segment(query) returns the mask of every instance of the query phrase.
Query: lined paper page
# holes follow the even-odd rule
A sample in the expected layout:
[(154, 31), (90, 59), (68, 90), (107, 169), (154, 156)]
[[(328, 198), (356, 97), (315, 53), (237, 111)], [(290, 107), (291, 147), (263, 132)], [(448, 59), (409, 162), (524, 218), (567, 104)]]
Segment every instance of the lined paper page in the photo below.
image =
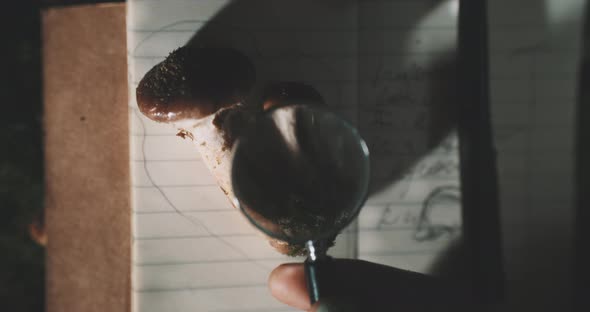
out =
[[(176, 129), (147, 120), (136, 109), (133, 99), (130, 103), (131, 115), (132, 157), (134, 204), (134, 227), (133, 308), (138, 311), (293, 311), (277, 301), (268, 292), (266, 284), (270, 271), (280, 263), (301, 260), (279, 255), (230, 203), (216, 184), (191, 142), (175, 137)], [(271, 1), (259, 1), (254, 4), (236, 1), (205, 0), (201, 1), (148, 1), (129, 1), (128, 36), (129, 40), (130, 88), (131, 95), (144, 73), (166, 57), (172, 50), (185, 44), (200, 30), (199, 36), (211, 37), (240, 50), (252, 59), (257, 68), (257, 88), (272, 80), (301, 81), (314, 85), (329, 103), (337, 103), (336, 110), (351, 120), (356, 120), (356, 39), (353, 31), (356, 27), (356, 7), (339, 5), (334, 15), (333, 7), (318, 5), (311, 1), (306, 5), (293, 2), (289, 8)], [(352, 257), (356, 251), (356, 236), (344, 234), (330, 252), (337, 257)], [(261, 9), (274, 15), (266, 18)], [(306, 21), (304, 28), (300, 28), (303, 15)], [(279, 14), (285, 8), (290, 14)], [(333, 59), (334, 53), (342, 56)]]
[(177, 138), (175, 129), (146, 119), (137, 110), (133, 95), (136, 85), (146, 71), (164, 59), (169, 52), (191, 40), (207, 40), (220, 41), (242, 51), (253, 60), (257, 69), (257, 89), (274, 80), (305, 82), (315, 87), (334, 111), (357, 126), (371, 148), (372, 191), (357, 223), (340, 235), (330, 254), (340, 257), (356, 257), (427, 273), (435, 263), (438, 255), (461, 236), (460, 199), (458, 171), (457, 140), (452, 126), (444, 120), (444, 108), (453, 102), (452, 86), (436, 87), (454, 78), (454, 57), (456, 44), (456, 1), (443, 1), (435, 5), (430, 1), (280, 1), (178, 0), (172, 1), (138, 0), (129, 2), (128, 31), (130, 68), (132, 164), (134, 207), (134, 254), (133, 307), (138, 311), (291, 311), (271, 297), (266, 288), (267, 276), (276, 265), (293, 259), (280, 256), (232, 207), (219, 189), (190, 141)]

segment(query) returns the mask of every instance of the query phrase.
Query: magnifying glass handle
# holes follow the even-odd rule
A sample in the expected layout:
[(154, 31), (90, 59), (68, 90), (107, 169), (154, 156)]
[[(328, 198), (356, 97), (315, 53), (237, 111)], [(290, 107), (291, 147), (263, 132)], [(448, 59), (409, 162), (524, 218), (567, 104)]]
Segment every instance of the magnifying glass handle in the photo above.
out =
[(325, 283), (321, 282), (326, 278), (326, 273), (325, 267), (329, 265), (332, 261), (332, 257), (327, 256), (313, 260), (309, 256), (304, 263), (306, 282), (311, 304), (313, 305), (315, 302), (319, 301), (320, 297), (327, 297), (328, 290), (322, 287), (322, 283), (325, 288)]
[(327, 297), (327, 290), (320, 285), (325, 284), (321, 282), (327, 278), (327, 267), (332, 263), (332, 258), (326, 254), (328, 247), (327, 241), (308, 241), (306, 244), (309, 254), (304, 263), (305, 274), (307, 287), (310, 299), (312, 305), (320, 299), (320, 296)]

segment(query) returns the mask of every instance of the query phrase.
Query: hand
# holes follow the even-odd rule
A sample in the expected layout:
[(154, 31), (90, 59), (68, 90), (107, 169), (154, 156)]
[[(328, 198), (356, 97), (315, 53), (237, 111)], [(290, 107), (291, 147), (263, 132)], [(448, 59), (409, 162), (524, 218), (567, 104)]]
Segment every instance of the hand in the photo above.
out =
[(399, 311), (403, 312), (418, 311), (468, 311), (471, 306), (467, 295), (449, 282), (426, 275), (359, 260), (340, 259), (327, 266), (324, 274), (327, 278), (321, 281), (320, 289), (327, 289), (336, 296), (323, 298), (312, 307), (310, 303), (306, 287), (303, 263), (283, 264), (273, 270), (269, 278), (269, 285), (272, 295), (279, 300), (293, 307), (310, 311)]

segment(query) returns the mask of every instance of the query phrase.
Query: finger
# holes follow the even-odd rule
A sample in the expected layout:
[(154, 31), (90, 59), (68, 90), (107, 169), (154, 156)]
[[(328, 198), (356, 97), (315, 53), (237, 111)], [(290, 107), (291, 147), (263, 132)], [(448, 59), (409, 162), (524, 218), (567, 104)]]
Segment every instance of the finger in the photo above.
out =
[(299, 263), (281, 264), (271, 272), (268, 283), (271, 293), (275, 298), (284, 303), (293, 307), (304, 310), (310, 309), (310, 302), (306, 286), (304, 269), (303, 264)]

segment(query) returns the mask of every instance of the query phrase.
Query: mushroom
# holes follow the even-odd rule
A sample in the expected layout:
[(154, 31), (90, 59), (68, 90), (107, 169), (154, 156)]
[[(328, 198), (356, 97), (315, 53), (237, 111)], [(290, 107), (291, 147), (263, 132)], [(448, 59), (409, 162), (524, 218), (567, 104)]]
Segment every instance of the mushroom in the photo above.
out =
[[(246, 99), (251, 95), (256, 79), (255, 69), (249, 58), (233, 48), (219, 48), (191, 47), (185, 46), (172, 51), (167, 58), (147, 72), (138, 85), (136, 92), (138, 107), (145, 116), (154, 121), (169, 124), (178, 130), (178, 136), (191, 139), (196, 145), (205, 163), (232, 204), (234, 195), (230, 181), (232, 147), (242, 131), (246, 127), (265, 111), (277, 107), (293, 104), (322, 104), (323, 100), (319, 93), (311, 86), (296, 82), (277, 82), (269, 84), (264, 90), (262, 96), (262, 106), (245, 106)], [(298, 255), (304, 253), (304, 246), (296, 246), (274, 239), (269, 239), (270, 245), (283, 254)]]
[(308, 84), (298, 82), (288, 81), (286, 82), (275, 82), (268, 85), (265, 89), (263, 95), (263, 108), (265, 111), (271, 109), (288, 105), (324, 105), (324, 101), (323, 98), (317, 90)]
[(219, 116), (231, 116), (235, 118), (221, 118), (225, 120), (237, 120), (236, 116), (242, 114), (247, 115), (248, 110), (243, 104), (255, 81), (255, 70), (253, 65), (245, 55), (232, 48), (206, 48), (185, 46), (175, 50), (163, 61), (147, 72), (138, 85), (136, 92), (138, 107), (145, 116), (157, 122), (167, 123), (179, 130), (178, 136), (192, 139), (209, 169), (213, 174), (223, 192), (232, 199), (231, 183), (229, 178), (231, 162), (229, 149), (235, 138), (229, 139), (224, 129), (229, 129), (221, 120)]
[(215, 113), (220, 109), (242, 103), (253, 87), (255, 80), (255, 69), (249, 58), (233, 48), (202, 48), (185, 46), (172, 51), (167, 58), (147, 72), (138, 85), (136, 92), (138, 105), (141, 112), (153, 121), (169, 123), (185, 120), (198, 120)]

